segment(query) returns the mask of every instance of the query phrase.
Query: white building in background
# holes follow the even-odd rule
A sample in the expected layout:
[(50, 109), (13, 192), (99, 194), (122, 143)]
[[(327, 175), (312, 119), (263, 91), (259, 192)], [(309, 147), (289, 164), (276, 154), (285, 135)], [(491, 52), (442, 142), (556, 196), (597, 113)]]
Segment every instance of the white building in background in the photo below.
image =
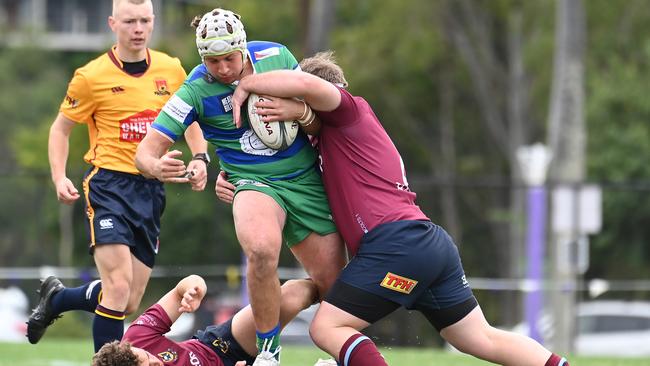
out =
[[(101, 51), (114, 43), (114, 37), (107, 23), (107, 19), (112, 11), (112, 0), (0, 0), (0, 46), (19, 46), (30, 45), (49, 49), (75, 51)], [(159, 33), (163, 24), (161, 6), (162, 0), (153, 0), (155, 14), (157, 20), (154, 32)], [(154, 33), (154, 40), (158, 38)]]

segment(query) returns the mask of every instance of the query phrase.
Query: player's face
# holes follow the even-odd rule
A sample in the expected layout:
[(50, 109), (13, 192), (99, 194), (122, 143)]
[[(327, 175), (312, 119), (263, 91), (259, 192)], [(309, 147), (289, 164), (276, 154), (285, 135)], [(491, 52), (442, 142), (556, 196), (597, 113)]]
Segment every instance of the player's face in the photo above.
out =
[(138, 366), (163, 366), (162, 362), (150, 353), (143, 349), (135, 347), (131, 347), (131, 350), (135, 353), (138, 358)]
[(227, 54), (218, 56), (205, 56), (203, 62), (212, 76), (218, 79), (218, 81), (224, 84), (230, 84), (237, 80), (241, 79), (244, 66), (242, 54), (240, 51), (234, 51)]
[(142, 54), (147, 47), (154, 25), (154, 17), (152, 3), (148, 1), (141, 4), (133, 4), (126, 1), (121, 1), (117, 7), (113, 15), (109, 17), (109, 24), (111, 28), (116, 35), (118, 46), (122, 48), (123, 50), (132, 54)]

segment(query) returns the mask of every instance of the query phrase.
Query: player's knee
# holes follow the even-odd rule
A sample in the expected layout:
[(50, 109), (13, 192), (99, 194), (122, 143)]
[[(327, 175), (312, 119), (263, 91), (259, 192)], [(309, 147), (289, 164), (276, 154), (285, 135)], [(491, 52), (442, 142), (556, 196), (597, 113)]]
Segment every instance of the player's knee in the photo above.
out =
[(316, 346), (321, 347), (326, 337), (324, 337), (325, 332), (323, 332), (322, 326), (315, 321), (315, 319), (313, 320), (311, 324), (309, 330), (309, 334), (312, 340)]
[(284, 283), (281, 288), (282, 300), (282, 307), (286, 308), (292, 312), (298, 312), (307, 308), (315, 302), (317, 293), (316, 289), (312, 281), (303, 279), (301, 280), (289, 280)]
[(138, 309), (142, 298), (143, 293), (138, 293), (134, 294), (132, 293), (129, 297), (129, 298), (128, 302), (126, 306), (125, 313), (128, 315), (135, 313)]
[(279, 259), (279, 252), (272, 248), (266, 248), (262, 246), (256, 246), (247, 251), (247, 257), (248, 265), (256, 272), (266, 273), (270, 271), (274, 271), (277, 267)]
[(124, 279), (112, 279), (108, 280), (102, 280), (102, 299), (110, 299), (115, 301), (120, 300), (128, 299), (130, 296), (130, 292), (131, 284), (128, 280)]
[(311, 325), (310, 323), (309, 333), (315, 345), (320, 346), (325, 345), (329, 337), (328, 334), (328, 329), (332, 328), (331, 324), (329, 324), (326, 318), (317, 314), (312, 321)]

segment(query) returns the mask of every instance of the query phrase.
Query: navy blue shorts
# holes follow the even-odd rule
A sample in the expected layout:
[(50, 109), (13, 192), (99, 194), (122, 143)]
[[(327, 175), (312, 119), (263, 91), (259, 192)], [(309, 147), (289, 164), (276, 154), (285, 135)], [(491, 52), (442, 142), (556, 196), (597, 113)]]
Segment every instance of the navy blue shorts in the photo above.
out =
[(193, 338), (198, 340), (212, 349), (223, 362), (225, 366), (234, 366), (237, 362), (242, 360), (246, 361), (246, 365), (252, 365), (256, 358), (247, 354), (232, 334), (232, 318), (226, 322), (218, 325), (209, 326), (204, 330), (197, 331)]
[(399, 221), (378, 226), (363, 236), (359, 251), (342, 271), (337, 282), (326, 296), (326, 301), (360, 318), (372, 323), (387, 315), (402, 305), (407, 309), (421, 311), (437, 329), (441, 329), (461, 319), (471, 311), (477, 304), (464, 273), (458, 250), (451, 238), (442, 228), (428, 221)]
[(149, 267), (153, 268), (159, 244), (160, 218), (165, 208), (165, 195), (163, 183), (153, 179), (147, 179), (142, 176), (94, 167), (86, 172), (83, 182), (83, 188), (85, 199), (85, 207), (87, 216), (86, 227), (89, 237), (90, 253), (93, 254), (96, 245), (109, 244), (123, 244), (129, 246), (132, 253), (136, 258)]

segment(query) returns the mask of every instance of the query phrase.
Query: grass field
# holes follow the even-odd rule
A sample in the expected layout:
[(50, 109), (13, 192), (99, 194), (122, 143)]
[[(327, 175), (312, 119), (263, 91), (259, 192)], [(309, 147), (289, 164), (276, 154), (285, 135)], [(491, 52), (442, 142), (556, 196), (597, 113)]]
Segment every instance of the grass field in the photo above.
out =
[[(0, 366), (89, 366), (92, 353), (92, 345), (89, 341), (68, 340), (45, 340), (37, 345), (24, 344), (0, 343)], [(382, 353), (390, 365), (399, 366), (469, 366), (490, 365), (487, 363), (468, 356), (433, 350), (397, 348), (399, 349), (381, 349)], [(318, 358), (327, 358), (324, 353), (313, 347), (285, 346), (282, 352), (282, 366), (312, 366)], [(626, 359), (604, 358), (570, 357), (571, 366), (650, 366), (650, 359)]]

